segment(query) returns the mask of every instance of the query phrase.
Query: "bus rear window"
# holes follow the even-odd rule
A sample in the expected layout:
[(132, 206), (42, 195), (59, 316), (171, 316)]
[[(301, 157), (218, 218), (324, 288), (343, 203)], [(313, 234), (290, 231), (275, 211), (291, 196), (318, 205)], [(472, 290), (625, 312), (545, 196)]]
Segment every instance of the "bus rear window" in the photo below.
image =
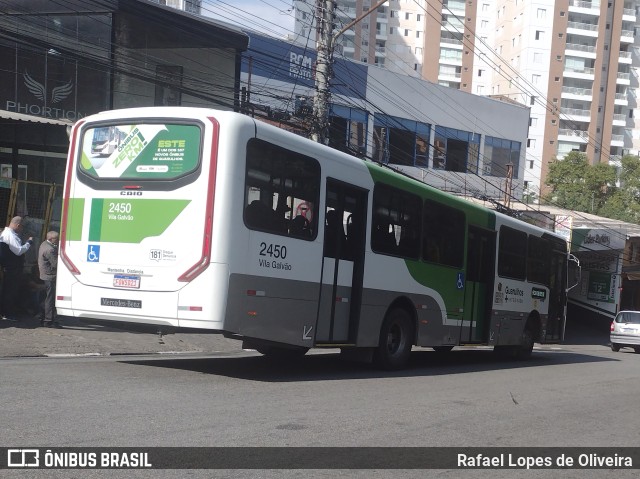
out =
[(174, 180), (185, 176), (199, 168), (201, 145), (201, 127), (192, 124), (144, 123), (133, 123), (129, 124), (104, 125), (84, 130), (81, 141), (79, 169), (82, 173), (95, 180)]

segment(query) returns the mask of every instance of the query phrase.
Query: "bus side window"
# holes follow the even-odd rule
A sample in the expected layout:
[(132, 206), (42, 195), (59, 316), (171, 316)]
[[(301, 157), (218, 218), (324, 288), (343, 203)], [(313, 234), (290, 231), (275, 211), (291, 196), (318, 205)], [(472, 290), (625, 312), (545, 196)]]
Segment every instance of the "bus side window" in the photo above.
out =
[(308, 240), (314, 239), (317, 231), (317, 210), (320, 182), (320, 165), (315, 159), (262, 140), (252, 139), (247, 142), (247, 154), (245, 178), (245, 208), (243, 214), (245, 223), (248, 228), (279, 235)]
[(423, 221), (423, 260), (430, 262), (458, 268), (462, 267), (464, 259), (464, 246), (466, 226), (466, 220), (463, 212), (431, 200), (427, 199), (424, 204)]

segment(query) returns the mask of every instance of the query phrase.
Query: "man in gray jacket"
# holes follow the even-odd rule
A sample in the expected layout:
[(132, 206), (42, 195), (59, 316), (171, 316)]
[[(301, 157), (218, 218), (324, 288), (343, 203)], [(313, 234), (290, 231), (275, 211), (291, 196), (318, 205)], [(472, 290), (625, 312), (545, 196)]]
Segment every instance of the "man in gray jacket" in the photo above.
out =
[(46, 240), (40, 245), (38, 257), (38, 264), (40, 275), (40, 279), (44, 281), (46, 294), (44, 302), (44, 310), (40, 325), (47, 327), (61, 328), (62, 327), (57, 320), (57, 316), (55, 307), (56, 291), (56, 281), (58, 254), (58, 246), (59, 236), (58, 232), (51, 231), (46, 234)]

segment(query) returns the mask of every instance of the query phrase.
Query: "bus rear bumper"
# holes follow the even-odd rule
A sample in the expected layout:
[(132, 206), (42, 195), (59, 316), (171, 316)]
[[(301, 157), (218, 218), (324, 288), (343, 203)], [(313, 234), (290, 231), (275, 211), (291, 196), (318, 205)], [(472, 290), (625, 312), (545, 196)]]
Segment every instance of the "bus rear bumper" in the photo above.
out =
[[(178, 329), (223, 330), (226, 305), (225, 301), (228, 278), (228, 269), (226, 265), (212, 264), (203, 273), (177, 291), (146, 291), (126, 289), (105, 288), (84, 284), (66, 270), (59, 271), (56, 304), (58, 314), (71, 317), (128, 323)], [(62, 282), (60, 275), (67, 275)], [(210, 286), (216, 285), (217, 289)]]

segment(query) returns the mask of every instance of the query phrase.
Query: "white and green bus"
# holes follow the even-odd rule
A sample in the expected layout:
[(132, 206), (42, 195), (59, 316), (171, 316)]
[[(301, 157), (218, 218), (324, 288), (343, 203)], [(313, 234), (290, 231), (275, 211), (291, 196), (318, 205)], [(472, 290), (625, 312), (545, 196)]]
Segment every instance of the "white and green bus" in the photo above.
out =
[[(558, 342), (564, 337), (569, 258), (566, 241), (550, 232), (445, 193), (377, 164), (366, 162), (240, 114), (201, 108), (153, 107), (104, 112), (79, 121), (73, 129), (65, 183), (56, 304), (60, 315), (150, 325), (160, 330), (204, 330), (243, 340), (245, 345), (268, 355), (296, 355), (313, 347), (341, 348), (345, 353), (372, 358), (385, 369), (404, 366), (414, 345), (446, 351), (458, 345), (488, 345), (518, 357), (530, 356), (534, 342)], [(122, 141), (107, 158), (91, 153), (95, 131), (106, 128), (119, 130)]]

